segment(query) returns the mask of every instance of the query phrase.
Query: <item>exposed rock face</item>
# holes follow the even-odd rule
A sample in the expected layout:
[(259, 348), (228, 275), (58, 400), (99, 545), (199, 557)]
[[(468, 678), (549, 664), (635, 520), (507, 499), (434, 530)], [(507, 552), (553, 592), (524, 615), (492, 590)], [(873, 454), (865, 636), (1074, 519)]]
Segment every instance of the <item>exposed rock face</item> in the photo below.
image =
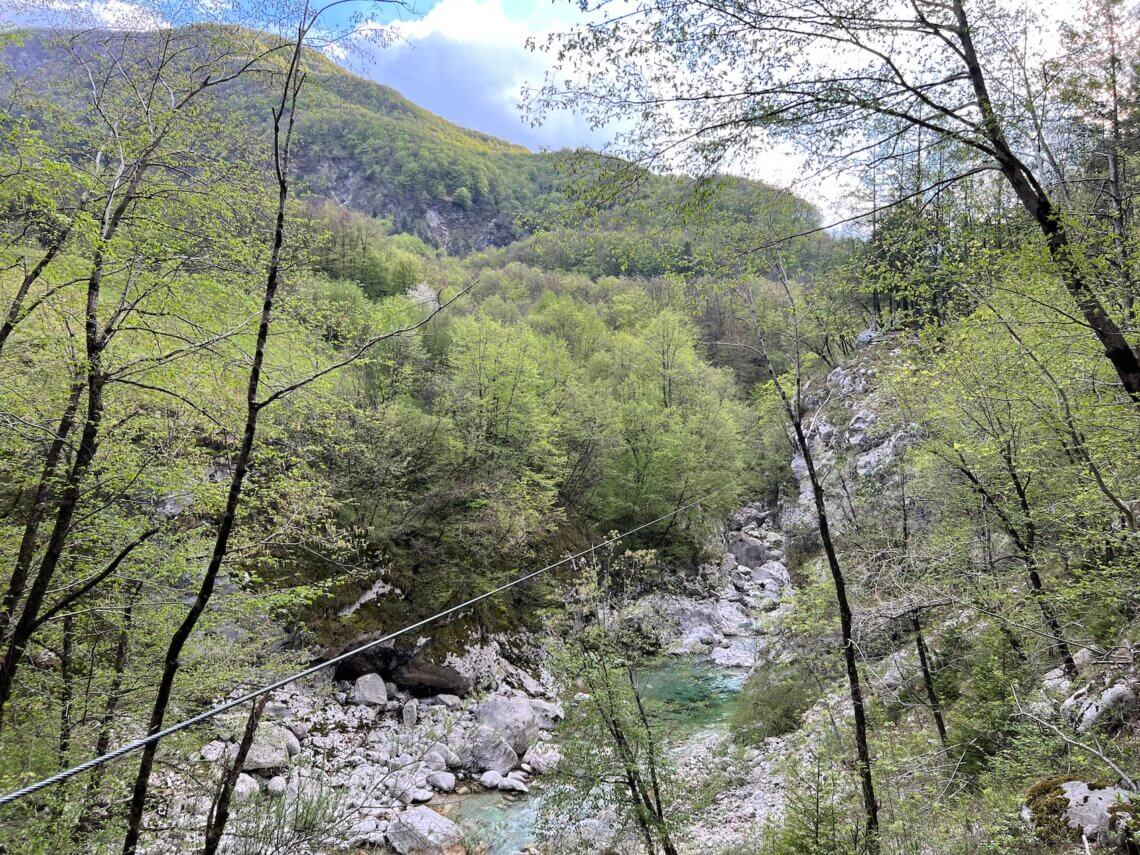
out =
[(738, 563), (750, 567), (758, 567), (772, 557), (763, 541), (755, 536), (742, 531), (736, 533), (730, 540), (728, 544), (728, 552), (733, 555)]
[(495, 696), (482, 703), (477, 712), (477, 717), (480, 722), (500, 734), (516, 755), (523, 755), (531, 743), (538, 737), (539, 725), (530, 701), (526, 698)]
[(400, 813), (388, 824), (387, 839), (391, 846), (401, 855), (440, 855), (440, 853), (463, 853), (463, 835), (458, 826), (438, 813), (426, 807), (414, 807)]
[[(471, 687), (470, 681), (451, 666), (430, 663), (420, 656), (388, 646), (381, 645), (360, 652), (338, 663), (333, 674), (336, 680), (355, 680), (367, 674), (378, 674), (385, 679), (416, 696), (421, 697), (444, 693), (460, 696), (467, 694)], [(370, 634), (355, 639), (340, 649), (332, 648), (325, 651), (319, 659), (328, 659), (343, 652), (366, 643), (378, 635)]]

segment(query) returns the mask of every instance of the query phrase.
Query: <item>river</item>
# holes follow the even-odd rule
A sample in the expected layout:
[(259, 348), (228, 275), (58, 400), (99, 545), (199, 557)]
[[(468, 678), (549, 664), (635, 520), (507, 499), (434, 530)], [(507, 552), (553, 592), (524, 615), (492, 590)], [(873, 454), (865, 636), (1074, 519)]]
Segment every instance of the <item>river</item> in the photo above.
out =
[[(714, 665), (707, 658), (689, 655), (661, 659), (638, 670), (637, 681), (644, 698), (655, 702), (660, 715), (670, 721), (670, 731), (684, 740), (708, 738), (709, 733), (724, 730), (744, 680), (745, 671)], [(513, 855), (534, 844), (543, 800), (541, 784), (536, 784), (528, 795), (516, 796), (495, 792), (480, 792), (454, 797), (443, 803), (443, 812), (460, 826), (469, 840), (481, 844), (489, 855)]]

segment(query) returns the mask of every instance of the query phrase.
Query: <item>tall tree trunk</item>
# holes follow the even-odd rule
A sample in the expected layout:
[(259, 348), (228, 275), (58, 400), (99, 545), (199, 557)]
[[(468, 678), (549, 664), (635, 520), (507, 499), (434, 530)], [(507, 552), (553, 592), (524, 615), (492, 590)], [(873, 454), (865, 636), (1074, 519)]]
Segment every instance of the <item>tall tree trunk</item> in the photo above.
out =
[[(194, 602), (168, 644), (162, 674), (152, 709), (147, 735), (152, 735), (162, 729), (183, 649), (208, 604), (227, 554), (255, 441), (261, 407), (259, 400), (260, 380), (279, 281), (289, 187), (288, 175), (290, 150), (297, 98), (304, 78), (300, 66), (307, 27), (311, 26), (306, 5), (298, 27), (291, 57), (282, 85), (282, 97), (274, 112), (273, 139), (278, 198), (263, 300), (253, 357), (247, 382), (245, 426), (211, 556)], [(143, 749), (132, 793), (127, 828), (122, 849), (123, 855), (135, 855), (139, 841), (149, 785), (158, 743), (150, 742)]]
[(4, 709), (9, 699), (20, 662), (38, 624), (39, 612), (59, 563), (64, 554), (75, 513), (81, 497), (84, 480), (97, 451), (100, 426), (103, 414), (103, 378), (99, 357), (101, 348), (97, 347), (93, 356), (89, 357), (88, 394), (87, 411), (82, 435), (75, 459), (69, 472), (65, 489), (57, 507), (54, 525), (38, 569), (17, 622), (11, 630), (3, 660), (0, 664), (0, 728), (2, 728)]
[(814, 465), (809, 445), (803, 432), (801, 420), (797, 418), (793, 424), (798, 446), (804, 459), (812, 489), (822, 543), (833, 583), (840, 620), (843, 651), (854, 718), (855, 737), (864, 809), (866, 816), (865, 824), (868, 837), (868, 852), (875, 853), (879, 852), (878, 829), (878, 808), (873, 782), (866, 716), (853, 636), (853, 617), (846, 591), (846, 584), (831, 535), (825, 504), (825, 495)]
[(56, 472), (68, 442), (68, 436), (72, 429), (84, 386), (83, 382), (75, 382), (72, 386), (67, 404), (48, 449), (22, 535), (14, 568), (0, 606), (0, 640), (5, 640), (14, 610), (23, 596), (37, 544), (38, 529), (46, 511)]
[(1136, 405), (1140, 405), (1140, 356), (1127, 340), (1119, 327), (1107, 313), (1087, 276), (1073, 247), (1060, 210), (1054, 204), (1036, 178), (1014, 153), (1008, 142), (989, 93), (986, 79), (971, 36), (969, 23), (962, 0), (952, 0), (963, 57), (980, 112), (985, 134), (997, 163), (1024, 208), (1037, 224), (1045, 238), (1052, 259), (1063, 283), (1103, 348), (1105, 355), (1113, 366), (1125, 391)]
[[(867, 851), (873, 855), (879, 852), (879, 835), (878, 806), (874, 788), (865, 708), (853, 637), (853, 616), (847, 595), (846, 582), (832, 538), (826, 506), (825, 492), (814, 463), (810, 445), (803, 429), (802, 407), (799, 395), (800, 379), (797, 359), (796, 398), (793, 404), (770, 359), (752, 296), (750, 291), (748, 298), (753, 317), (754, 332), (770, 378), (779, 396), (787, 419), (793, 431), (795, 444), (804, 460), (813, 496), (820, 536), (833, 584), (840, 621), (843, 652), (853, 713), (856, 746), (867, 837)], [(785, 280), (785, 288), (791, 301), (790, 288)]]
[(945, 748), (947, 742), (947, 733), (939, 700), (931, 671), (927, 649), (923, 635), (919, 617), (916, 613), (912, 618), (912, 628), (914, 633), (917, 652), (929, 705), (933, 716), (940, 739)]

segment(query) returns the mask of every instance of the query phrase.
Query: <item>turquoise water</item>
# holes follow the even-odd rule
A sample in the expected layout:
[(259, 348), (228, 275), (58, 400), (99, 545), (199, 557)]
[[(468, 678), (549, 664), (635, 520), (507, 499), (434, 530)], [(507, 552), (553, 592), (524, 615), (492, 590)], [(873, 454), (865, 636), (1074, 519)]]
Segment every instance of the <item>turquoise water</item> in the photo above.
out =
[(463, 829), (468, 842), (477, 842), (485, 846), (488, 855), (514, 855), (535, 843), (537, 824), (543, 796), (532, 792), (529, 796), (510, 796), (500, 793), (485, 791), (458, 797), (445, 806), (444, 813)]
[(725, 722), (743, 685), (744, 673), (738, 670), (730, 670), (706, 661), (685, 657), (675, 657), (644, 667), (637, 672), (636, 680), (643, 697), (657, 715), (676, 723), (684, 731), (708, 728)]
[[(644, 666), (635, 677), (644, 700), (655, 716), (676, 724), (671, 734), (682, 735), (723, 727), (743, 684), (744, 674), (690, 657), (674, 657)], [(444, 812), (462, 828), (471, 841), (478, 841), (487, 847), (487, 855), (512, 855), (534, 844), (542, 796), (533, 792), (527, 797), (512, 797), (492, 792), (479, 792), (453, 799)]]

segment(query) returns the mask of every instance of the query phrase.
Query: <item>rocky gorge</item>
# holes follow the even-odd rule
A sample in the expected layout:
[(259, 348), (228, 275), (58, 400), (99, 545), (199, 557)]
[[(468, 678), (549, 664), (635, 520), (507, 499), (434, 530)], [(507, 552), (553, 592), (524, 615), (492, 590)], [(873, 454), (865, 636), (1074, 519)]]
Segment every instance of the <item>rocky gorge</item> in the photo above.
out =
[[(516, 661), (542, 662), (534, 640), (503, 638), (475, 644), (435, 665), (386, 645), (339, 663), (331, 679), (319, 676), (272, 693), (235, 787), (236, 810), (225, 840), (226, 851), (245, 852), (245, 837), (264, 839), (267, 822), (294, 841), (295, 851), (323, 852), (362, 847), (406, 853), (461, 851), (483, 845), (477, 827), (464, 828), (463, 799), (486, 792), (524, 800), (561, 761), (557, 730), (564, 713), (555, 680), (540, 667), (523, 668)], [(726, 526), (722, 561), (702, 566), (689, 591), (650, 592), (625, 604), (616, 617), (672, 659), (713, 668), (729, 698), (753, 669), (765, 661), (768, 631), (783, 611), (790, 581), (783, 560), (783, 540), (772, 510), (750, 504), (736, 513)], [(780, 810), (779, 778), (775, 770), (781, 741), (732, 759), (727, 728), (702, 728), (671, 748), (682, 777), (692, 780), (726, 772), (735, 782), (702, 811), (686, 835), (688, 851), (707, 851), (730, 844), (733, 828), (743, 833)], [(188, 764), (193, 774), (174, 769), (163, 776), (162, 819), (189, 836), (199, 830), (213, 803), (206, 787), (236, 752), (242, 721), (235, 718), (223, 722)], [(183, 851), (184, 838), (172, 832), (154, 851)], [(621, 848), (620, 839), (604, 843)]]
[[(287, 851), (320, 853), (360, 849), (401, 853), (637, 851), (641, 844), (609, 816), (561, 814), (555, 847), (542, 840), (543, 795), (576, 758), (565, 757), (559, 727), (565, 712), (585, 697), (546, 671), (545, 638), (519, 634), (485, 638), (435, 663), (421, 654), (426, 638), (403, 650), (383, 645), (340, 662), (332, 675), (287, 687), (272, 696), (237, 784), (240, 807), (226, 832), (225, 851), (253, 854), (267, 837), (288, 842)], [(678, 727), (666, 746), (677, 784), (690, 794), (708, 791), (677, 830), (678, 849), (687, 853), (746, 851), (785, 809), (786, 768), (805, 754), (815, 735), (846, 721), (851, 713), (841, 683), (823, 684), (791, 733), (739, 745), (724, 717), (750, 674), (814, 652), (791, 649), (785, 637), (786, 622), (796, 613), (799, 574), (789, 552), (809, 553), (814, 529), (802, 458), (791, 460), (792, 486), (775, 507), (753, 502), (738, 509), (718, 532), (715, 561), (702, 564), (678, 581), (629, 596), (609, 616), (656, 656), (639, 675), (642, 693), (670, 705), (671, 679), (712, 694), (712, 713)], [(899, 357), (894, 343), (867, 341), (862, 352), (814, 386), (806, 384), (812, 452), (830, 485), (840, 532), (850, 523), (839, 500), (849, 484), (888, 492), (895, 489), (892, 466), (917, 435), (913, 425), (892, 425), (881, 411), (876, 391), (877, 360)], [(1077, 653), (1083, 680), (1074, 683), (1058, 668), (1026, 703), (1026, 716), (1071, 723), (1079, 735), (1134, 717), (1139, 691), (1134, 647)], [(233, 718), (198, 749), (188, 768), (165, 772), (161, 815), (172, 830), (155, 852), (181, 852), (211, 809), (211, 783), (236, 750), (242, 722)], [(1045, 779), (1026, 799), (1024, 822), (1058, 821), (1094, 842), (1110, 838), (1113, 811), (1130, 797), (1129, 789), (1060, 777)], [(919, 681), (918, 663), (905, 638), (886, 639), (874, 615), (863, 615), (859, 627), (870, 696), (889, 705)], [(921, 705), (908, 713), (922, 728), (927, 712)]]

